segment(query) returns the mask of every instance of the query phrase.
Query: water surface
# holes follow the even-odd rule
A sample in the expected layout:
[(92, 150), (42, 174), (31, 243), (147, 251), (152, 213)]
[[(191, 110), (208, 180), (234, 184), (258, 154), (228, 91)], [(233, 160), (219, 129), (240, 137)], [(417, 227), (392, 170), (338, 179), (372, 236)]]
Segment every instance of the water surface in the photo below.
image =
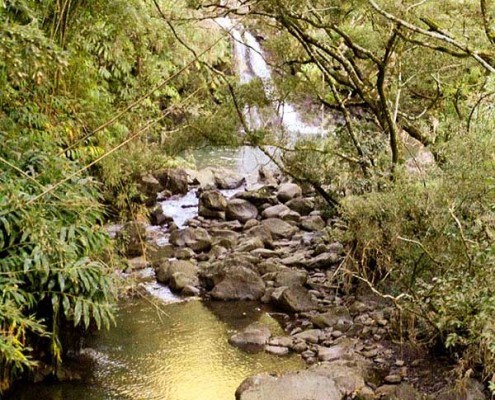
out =
[(248, 376), (262, 372), (279, 372), (303, 368), (304, 364), (299, 356), (279, 357), (264, 353), (248, 354), (228, 344), (228, 338), (236, 331), (256, 321), (268, 325), (274, 334), (282, 334), (279, 324), (255, 303), (247, 302), (202, 302), (196, 300), (165, 305), (155, 299), (135, 299), (122, 305), (117, 316), (118, 327), (101, 333), (89, 342), (85, 353), (96, 361), (90, 382), (83, 383), (47, 384), (32, 385), (17, 392), (11, 399), (28, 400), (115, 400), (119, 399), (142, 400), (233, 400), (236, 388)]

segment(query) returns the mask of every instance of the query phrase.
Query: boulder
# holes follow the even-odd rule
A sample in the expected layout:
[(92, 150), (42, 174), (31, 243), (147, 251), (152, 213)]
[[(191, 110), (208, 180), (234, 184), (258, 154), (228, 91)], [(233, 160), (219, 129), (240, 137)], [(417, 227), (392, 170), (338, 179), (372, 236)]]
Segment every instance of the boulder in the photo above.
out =
[(226, 169), (215, 169), (213, 172), (214, 176), (215, 186), (219, 189), (236, 189), (245, 184), (246, 180), (242, 175)]
[(197, 252), (208, 251), (211, 247), (212, 241), (210, 236), (206, 230), (202, 228), (192, 228), (188, 227), (183, 229), (177, 230), (171, 233), (169, 241), (175, 246), (180, 247), (188, 247)]
[(284, 183), (279, 186), (277, 193), (277, 197), (280, 201), (284, 203), (297, 197), (301, 197), (302, 195), (302, 190), (299, 185), (292, 183)]
[(334, 307), (325, 313), (312, 315), (310, 318), (312, 323), (316, 326), (320, 328), (331, 327), (337, 330), (344, 332), (348, 330), (353, 324), (353, 320), (347, 308), (345, 307)]
[(300, 286), (295, 286), (291, 287), (279, 287), (271, 294), (271, 301), (278, 307), (285, 311), (292, 312), (292, 313), (309, 311), (318, 308), (318, 305), (313, 300), (307, 289)]
[(250, 269), (239, 265), (226, 268), (220, 274), (215, 277), (218, 280), (223, 274), (223, 279), (214, 286), (210, 293), (213, 298), (220, 300), (258, 300), (263, 296), (265, 289), (265, 284), (258, 274)]
[(325, 252), (315, 257), (310, 260), (309, 261), (307, 266), (310, 268), (323, 268), (321, 269), (329, 268), (339, 263), (339, 262), (341, 258), (338, 254), (330, 252)]
[(197, 182), (202, 189), (209, 190), (214, 189), (216, 188), (215, 177), (212, 169), (210, 168), (204, 168), (194, 173), (194, 181)]
[(240, 199), (232, 199), (228, 201), (226, 215), (228, 220), (236, 220), (240, 222), (244, 223), (251, 219), (255, 219), (258, 215), (258, 211), (256, 207), (251, 203), (246, 200)]
[(140, 178), (138, 185), (139, 191), (146, 196), (146, 203), (151, 205), (156, 201), (157, 195), (163, 188), (159, 181), (151, 174), (143, 174)]
[(280, 239), (280, 238), (284, 239), (291, 238), (298, 230), (297, 228), (290, 224), (278, 218), (269, 218), (262, 221), (262, 226), (266, 227), (271, 234), (273, 238)]
[(200, 194), (199, 200), (199, 204), (204, 206), (206, 208), (212, 210), (221, 211), (225, 211), (227, 208), (227, 200), (222, 193), (217, 190), (208, 190)]
[(247, 190), (243, 192), (237, 193), (234, 197), (248, 201), (256, 206), (260, 206), (263, 204), (269, 204), (273, 205), (277, 203), (277, 200), (275, 194), (276, 188), (273, 186), (264, 186), (260, 188), (255, 190)]
[(270, 231), (266, 226), (262, 225), (256, 225), (245, 232), (246, 237), (257, 237), (262, 240), (262, 241), (266, 247), (272, 247), (273, 243), (273, 237)]
[(295, 340), (301, 340), (309, 343), (316, 344), (319, 342), (323, 335), (323, 331), (319, 329), (309, 329), (302, 332), (295, 334), (294, 337)]
[(307, 217), (302, 217), (300, 223), (301, 228), (307, 231), (320, 231), (324, 229), (326, 225), (324, 220), (319, 216), (305, 216)]
[(128, 259), (127, 262), (129, 266), (130, 270), (134, 271), (137, 270), (141, 270), (147, 268), (151, 265), (149, 261), (144, 256), (141, 256), (130, 259)]
[(193, 276), (197, 275), (198, 270), (197, 265), (189, 261), (181, 260), (161, 260), (154, 264), (156, 278), (159, 283), (168, 284), (172, 275), (177, 272), (181, 272), (187, 275)]
[(153, 225), (157, 226), (161, 226), (168, 223), (173, 222), (173, 218), (165, 214), (162, 207), (158, 204), (150, 213), (150, 223)]
[(268, 374), (263, 374), (250, 377), (243, 381), (236, 391), (235, 396), (236, 400), (273, 400), (277, 399), (290, 400), (301, 400), (305, 399), (316, 400), (342, 400), (342, 395), (331, 378), (325, 376), (321, 376), (308, 371), (297, 371), (284, 374), (278, 377)]
[(253, 237), (246, 240), (243, 240), (239, 246), (236, 249), (237, 252), (250, 252), (253, 250), (257, 249), (264, 248), (264, 244), (262, 240), (258, 237)]
[(277, 287), (285, 286), (288, 287), (298, 286), (302, 286), (307, 282), (308, 274), (304, 271), (288, 269), (284, 269), (275, 273), (274, 281), (274, 285)]
[(249, 352), (258, 352), (263, 350), (271, 335), (270, 329), (265, 326), (261, 325), (257, 323), (253, 323), (246, 328), (242, 331), (231, 336), (229, 342), (232, 346), (238, 347)]
[(298, 213), (303, 216), (306, 216), (310, 214), (314, 209), (314, 203), (313, 199), (300, 197), (296, 197), (291, 200), (288, 201), (285, 205), (290, 209)]
[(291, 210), (285, 205), (283, 204), (277, 204), (279, 205), (270, 206), (264, 210), (261, 214), (263, 218), (276, 218), (280, 216), (283, 212), (287, 212)]
[(226, 216), (225, 211), (227, 207), (227, 200), (219, 191), (215, 190), (204, 191), (200, 196), (198, 206), (198, 215), (206, 218), (219, 219), (224, 220)]
[(155, 176), (163, 188), (170, 191), (173, 195), (178, 194), (183, 195), (187, 194), (188, 190), (188, 174), (184, 169), (178, 168), (176, 169), (169, 169), (161, 170), (155, 173)]

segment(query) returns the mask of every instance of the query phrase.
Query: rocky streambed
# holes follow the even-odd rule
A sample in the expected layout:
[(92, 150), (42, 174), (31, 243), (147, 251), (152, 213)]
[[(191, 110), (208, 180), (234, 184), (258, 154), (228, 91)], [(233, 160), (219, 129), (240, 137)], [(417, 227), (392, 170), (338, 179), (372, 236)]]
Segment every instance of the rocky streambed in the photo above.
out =
[[(394, 308), (363, 287), (346, 294), (341, 287), (345, 279), (341, 266), (345, 254), (344, 245), (333, 240), (330, 228), (339, 222), (327, 217), (319, 207), (319, 201), (311, 191), (267, 170), (261, 170), (258, 183), (246, 187), (244, 177), (225, 171), (210, 170), (199, 174), (173, 171), (166, 179), (160, 180), (168, 190), (181, 185), (187, 192), (193, 184), (198, 201), (191, 208), (198, 214), (179, 227), (166, 213), (167, 207), (157, 207), (152, 214), (153, 223), (161, 225), (169, 243), (149, 252), (145, 262), (142, 256), (129, 260), (133, 268), (144, 268), (150, 259), (157, 281), (181, 296), (198, 296), (205, 301), (258, 301), (273, 307), (283, 328), (283, 335), (258, 322), (234, 331), (228, 343), (250, 353), (262, 352), (284, 357), (296, 353), (309, 365), (307, 369), (274, 375), (269, 373), (248, 377), (238, 388), (235, 395), (238, 400), (265, 399), (413, 399), (485, 399), (482, 386), (473, 380), (467, 379), (464, 394), (456, 394), (447, 373), (448, 365), (406, 345), (399, 346), (394, 340), (399, 338), (396, 326), (397, 316)], [(126, 226), (129, 248), (143, 246), (139, 238), (144, 235), (145, 226)], [(226, 189), (235, 190), (226, 196), (222, 191)]]

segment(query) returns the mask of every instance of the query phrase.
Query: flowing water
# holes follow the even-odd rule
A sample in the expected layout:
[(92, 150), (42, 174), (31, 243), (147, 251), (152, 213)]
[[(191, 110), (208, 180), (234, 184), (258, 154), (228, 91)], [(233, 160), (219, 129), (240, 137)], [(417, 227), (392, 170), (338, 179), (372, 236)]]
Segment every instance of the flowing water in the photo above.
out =
[[(89, 363), (79, 364), (79, 369), (89, 372), (83, 381), (70, 383), (40, 384), (23, 387), (13, 393), (10, 399), (29, 400), (233, 400), (236, 387), (248, 376), (263, 372), (280, 372), (303, 368), (304, 364), (299, 356), (277, 357), (266, 353), (248, 354), (228, 344), (228, 338), (236, 331), (256, 321), (270, 327), (274, 335), (283, 334), (276, 320), (257, 303), (241, 302), (223, 303), (194, 301), (183, 301), (171, 293), (169, 289), (153, 281), (144, 284), (152, 298), (140, 298), (125, 302), (120, 306), (117, 317), (117, 327), (99, 333), (88, 341), (83, 353)], [(261, 79), (268, 98), (273, 99), (276, 92), (271, 81), (272, 72), (264, 57), (261, 47), (254, 36), (228, 19), (219, 19), (218, 23), (232, 35), (234, 52), (240, 83), (247, 83), (256, 78)], [(240, 149), (209, 149), (194, 153), (200, 166), (225, 166), (246, 176), (249, 180), (255, 178), (259, 167), (268, 163), (269, 159), (258, 150), (245, 147)], [(320, 128), (304, 123), (293, 105), (285, 102), (277, 104), (275, 112), (281, 128), (293, 135), (320, 133)], [(167, 214), (172, 215), (179, 226), (197, 213), (197, 198), (193, 191), (186, 196), (164, 203)], [(245, 116), (251, 128), (260, 128), (264, 122), (258, 109), (245, 109)], [(166, 243), (166, 236), (157, 235), (158, 242)]]

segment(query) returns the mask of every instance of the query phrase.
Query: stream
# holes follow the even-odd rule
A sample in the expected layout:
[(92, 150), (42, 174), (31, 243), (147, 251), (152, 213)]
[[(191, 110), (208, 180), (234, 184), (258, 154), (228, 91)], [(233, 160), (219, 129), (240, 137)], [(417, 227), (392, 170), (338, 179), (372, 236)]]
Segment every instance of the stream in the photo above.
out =
[[(264, 372), (280, 372), (304, 368), (305, 364), (298, 355), (279, 357), (266, 353), (248, 354), (228, 344), (228, 338), (236, 331), (256, 321), (268, 326), (274, 335), (283, 335), (280, 326), (270, 310), (252, 302), (205, 302), (197, 300), (184, 300), (172, 294), (168, 288), (151, 281), (145, 287), (153, 296), (128, 300), (120, 304), (117, 316), (117, 326), (98, 333), (87, 341), (83, 353), (88, 362), (89, 377), (79, 382), (27, 385), (15, 391), (9, 399), (28, 400), (103, 400), (118, 399), (141, 400), (232, 400), (237, 387), (248, 376)], [(231, 34), (239, 81), (246, 84), (255, 78), (261, 78), (268, 98), (273, 98), (272, 70), (264, 59), (260, 44), (252, 34), (224, 17), (216, 22)], [(258, 150), (245, 147), (238, 149), (209, 149), (194, 153), (199, 168), (221, 165), (244, 175), (249, 183), (255, 181), (258, 168), (269, 163), (268, 158)], [(274, 104), (275, 113), (281, 129), (293, 135), (320, 134), (320, 127), (305, 124), (292, 103)], [(197, 213), (197, 199), (193, 191), (182, 198), (163, 202), (161, 207), (181, 226)], [(258, 109), (244, 110), (250, 128), (259, 128), (265, 123)], [(166, 234), (160, 244), (166, 243)]]

